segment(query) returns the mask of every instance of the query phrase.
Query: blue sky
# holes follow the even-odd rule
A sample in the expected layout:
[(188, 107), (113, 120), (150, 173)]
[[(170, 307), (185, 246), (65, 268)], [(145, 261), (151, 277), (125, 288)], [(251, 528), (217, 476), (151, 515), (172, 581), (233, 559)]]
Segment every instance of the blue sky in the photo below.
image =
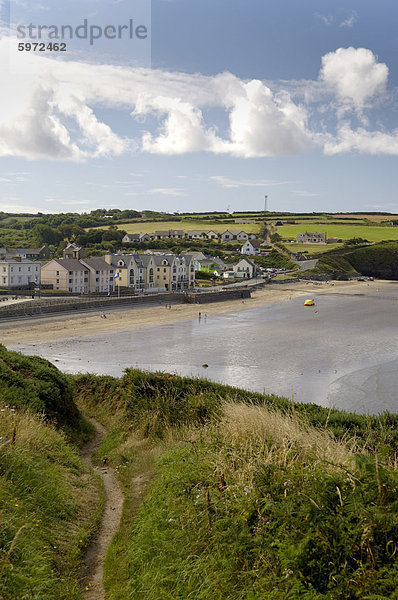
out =
[[(148, 209), (169, 211), (262, 210), (266, 193), (270, 210), (296, 211), (398, 211), (397, 187), (398, 125), (397, 95), (398, 5), (392, 0), (342, 2), (338, 0), (152, 0), (71, 0), (60, 2), (41, 0), (10, 0), (12, 31), (3, 30), (0, 43), (2, 91), (0, 99), (0, 211), (86, 212), (98, 207)], [(79, 26), (85, 21), (98, 28), (123, 26), (133, 18), (134, 24), (147, 26), (147, 39), (98, 39), (91, 46), (88, 40), (66, 40), (67, 52), (17, 52), (18, 43), (39, 40), (18, 39), (15, 27), (31, 24)], [(7, 0), (0, 0), (0, 17), (7, 15)]]

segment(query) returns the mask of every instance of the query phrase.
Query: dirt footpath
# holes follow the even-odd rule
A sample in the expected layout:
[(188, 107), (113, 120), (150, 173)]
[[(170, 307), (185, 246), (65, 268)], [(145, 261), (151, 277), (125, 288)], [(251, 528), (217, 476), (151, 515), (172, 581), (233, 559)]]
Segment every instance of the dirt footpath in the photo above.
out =
[(82, 456), (84, 460), (95, 472), (101, 476), (104, 484), (106, 499), (104, 511), (101, 524), (98, 532), (87, 551), (84, 562), (84, 581), (85, 597), (89, 600), (105, 600), (105, 592), (103, 582), (103, 567), (107, 549), (114, 535), (117, 531), (119, 527), (122, 511), (124, 497), (119, 483), (113, 470), (107, 466), (101, 467), (93, 465), (92, 460), (93, 454), (100, 444), (106, 432), (105, 428), (99, 423), (92, 418), (90, 419), (96, 430), (95, 436), (83, 449)]

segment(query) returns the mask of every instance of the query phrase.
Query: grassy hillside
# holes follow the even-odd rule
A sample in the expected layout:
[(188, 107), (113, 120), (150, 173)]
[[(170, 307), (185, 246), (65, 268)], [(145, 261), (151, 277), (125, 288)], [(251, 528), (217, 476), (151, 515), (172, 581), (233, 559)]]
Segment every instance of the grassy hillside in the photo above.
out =
[(1, 345), (0, 351), (0, 597), (4, 600), (34, 599), (39, 600), (80, 600), (82, 596), (80, 579), (82, 554), (96, 528), (101, 513), (102, 492), (97, 480), (79, 456), (77, 448), (70, 443), (72, 439), (81, 442), (88, 437), (89, 428), (79, 413), (73, 400), (71, 385), (67, 378), (48, 362), (37, 358), (23, 357), (17, 353), (7, 352)]
[[(327, 232), (327, 237), (335, 237), (343, 239), (343, 241), (353, 238), (362, 238), (369, 241), (378, 242), (385, 240), (398, 240), (398, 227), (390, 226), (383, 226), (372, 224), (367, 225), (359, 224), (341, 224), (313, 223), (309, 229), (308, 225), (303, 229), (303, 224), (295, 225), (286, 225), (277, 227), (277, 233), (287, 240), (296, 240), (297, 233), (303, 233), (307, 231)], [(309, 245), (308, 249), (312, 248)]]
[(338, 278), (345, 275), (360, 274), (367, 276), (371, 276), (383, 279), (390, 279), (394, 280), (398, 279), (398, 242), (383, 242), (378, 244), (356, 248), (347, 247), (322, 255), (314, 269), (306, 273), (310, 276), (326, 274), (333, 278)]
[(384, 279), (398, 279), (398, 242), (387, 242), (368, 247), (352, 250), (346, 257), (350, 264), (359, 272), (364, 275), (373, 276)]
[[(106, 580), (108, 599), (165, 600), (177, 598), (249, 600), (322, 599), (379, 599), (396, 598), (398, 514), (396, 500), (398, 481), (395, 459), (398, 446), (397, 417), (387, 414), (377, 417), (353, 415), (312, 405), (294, 405), (286, 399), (247, 392), (201, 380), (129, 370), (122, 379), (84, 375), (76, 378), (76, 396), (81, 404), (109, 425), (109, 433), (99, 451), (98, 458), (108, 460), (118, 471), (127, 495), (121, 529), (108, 554)], [(147, 489), (144, 503), (139, 505), (136, 486)]]
[(54, 365), (47, 361), (38, 357), (26, 357), (16, 352), (8, 352), (4, 346), (0, 345), (0, 397), (3, 402), (14, 408), (28, 408), (36, 413), (44, 415), (47, 420), (55, 421), (60, 426), (78, 427), (80, 415), (73, 400), (71, 384), (67, 377), (60, 372)]

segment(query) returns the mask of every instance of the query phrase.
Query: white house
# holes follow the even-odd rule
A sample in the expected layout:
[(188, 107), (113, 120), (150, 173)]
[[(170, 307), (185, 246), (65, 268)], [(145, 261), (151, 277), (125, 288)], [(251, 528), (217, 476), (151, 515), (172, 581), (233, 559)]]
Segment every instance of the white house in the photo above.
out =
[(19, 259), (6, 259), (0, 261), (0, 284), (2, 287), (19, 288), (24, 288), (29, 287), (33, 284), (39, 284), (41, 277), (41, 264), (28, 259)]
[(240, 278), (245, 278), (249, 279), (253, 278), (256, 274), (257, 270), (256, 266), (253, 262), (246, 258), (242, 258), (237, 264), (233, 266), (233, 270), (235, 274), (235, 277)]
[(260, 240), (247, 240), (241, 249), (241, 253), (247, 255), (255, 255), (260, 253), (260, 248), (261, 244)]

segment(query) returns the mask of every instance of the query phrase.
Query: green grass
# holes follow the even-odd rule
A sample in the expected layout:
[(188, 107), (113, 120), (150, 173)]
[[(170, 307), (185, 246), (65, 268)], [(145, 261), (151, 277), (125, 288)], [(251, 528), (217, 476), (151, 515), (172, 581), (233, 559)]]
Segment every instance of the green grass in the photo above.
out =
[(321, 255), (319, 261), (313, 270), (305, 272), (307, 276), (315, 276), (327, 274), (332, 278), (356, 274), (394, 280), (398, 279), (398, 242), (381, 242), (381, 243), (359, 247), (352, 246), (343, 248)]
[(43, 416), (47, 419), (68, 430), (75, 439), (88, 437), (87, 425), (81, 416), (74, 402), (72, 388), (70, 380), (48, 361), (39, 357), (27, 357), (15, 352), (9, 352), (0, 344), (0, 400), (13, 408), (21, 409), (28, 409)]
[[(244, 391), (206, 381), (163, 374), (129, 370), (121, 380), (83, 375), (75, 378), (76, 392), (80, 402), (111, 427), (99, 453), (99, 461), (106, 456), (118, 471), (127, 496), (121, 528), (109, 551), (106, 566), (106, 587), (109, 600), (170, 600), (174, 599), (277, 600), (309, 598), (313, 600), (397, 599), (396, 582), (398, 572), (395, 543), (398, 524), (396, 498), (398, 484), (395, 457), (398, 446), (397, 416), (385, 414), (378, 417), (354, 415), (313, 405), (293, 405), (288, 400)], [(135, 491), (135, 482), (145, 479), (146, 498), (140, 506), (143, 491)]]
[(103, 503), (101, 484), (79, 457), (78, 448), (91, 434), (91, 428), (79, 412), (74, 402), (71, 381), (48, 362), (38, 357), (27, 357), (0, 347), (0, 599), (5, 600), (55, 600), (78, 600), (82, 599), (81, 562), (84, 551), (98, 525)]
[(99, 483), (80, 459), (76, 450), (69, 445), (65, 435), (46, 423), (38, 416), (8, 408), (2, 403), (0, 427), (0, 597), (4, 600), (32, 599), (37, 600), (79, 600), (83, 597), (80, 579), (82, 555), (98, 524), (102, 507), (102, 493)]
[(284, 242), (285, 245), (289, 252), (296, 253), (306, 253), (309, 255), (315, 255), (322, 254), (331, 250), (342, 247), (344, 244), (328, 244), (324, 245), (312, 244), (301, 244)]
[[(210, 434), (178, 445), (161, 459), (159, 466), (161, 473), (150, 491), (129, 535), (128, 554), (124, 561), (131, 576), (123, 598), (138, 600), (172, 599), (177, 598), (248, 600), (272, 599), (276, 600), (309, 598), (314, 599), (397, 598), (396, 579), (398, 571), (394, 556), (396, 521), (394, 488), (398, 483), (398, 474), (382, 461), (376, 463), (374, 457), (359, 455), (351, 460), (347, 450), (348, 471), (345, 464), (331, 466), (327, 457), (315, 455), (316, 449), (287, 438), (283, 440), (268, 434), (266, 440), (235, 437), (221, 427)], [(124, 595), (109, 595), (112, 600)]]
[[(398, 240), (398, 227), (371, 225), (331, 225), (317, 223), (304, 228), (303, 225), (285, 225), (277, 228), (277, 232), (286, 240), (295, 240), (297, 233), (305, 233), (306, 231), (317, 232), (326, 232), (328, 237), (336, 237), (343, 240), (354, 238), (362, 238), (374, 242), (379, 242), (385, 240)], [(309, 251), (317, 245), (306, 245)]]

